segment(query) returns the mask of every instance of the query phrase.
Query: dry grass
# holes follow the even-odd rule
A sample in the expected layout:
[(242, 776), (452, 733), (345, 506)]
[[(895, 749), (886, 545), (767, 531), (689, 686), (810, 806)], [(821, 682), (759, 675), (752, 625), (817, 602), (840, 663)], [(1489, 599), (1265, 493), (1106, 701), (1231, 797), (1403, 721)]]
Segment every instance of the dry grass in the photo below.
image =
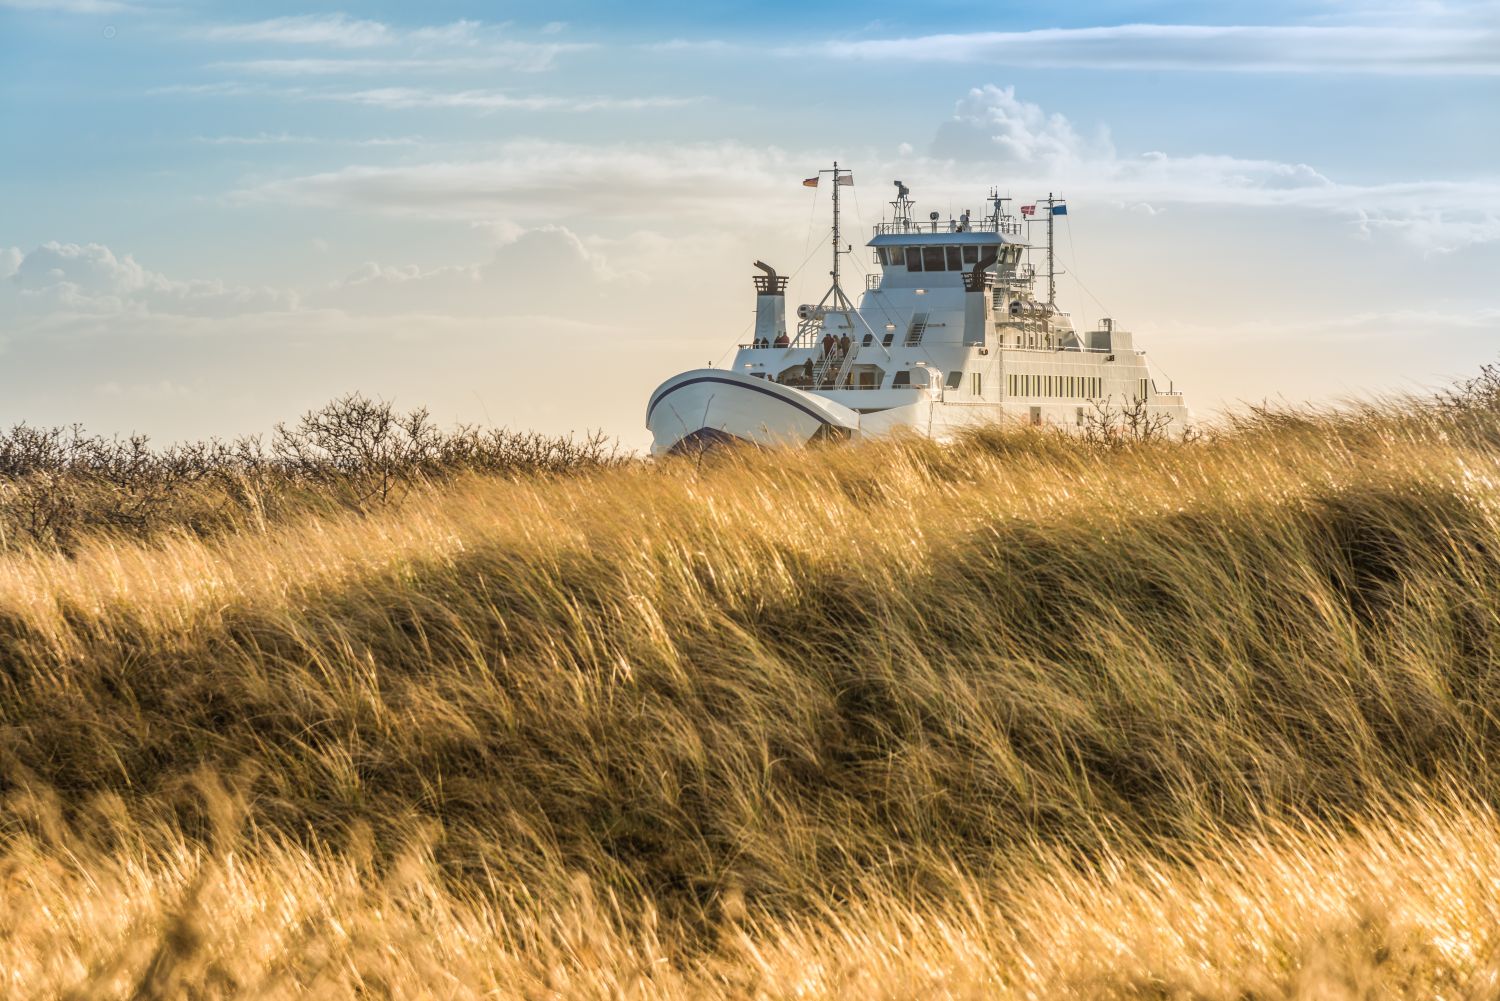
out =
[[(7, 972), (6, 998), (366, 998), (370, 997), (675, 999), (698, 998), (1115, 998), (1270, 999), (1488, 998), (1500, 993), (1500, 823), (1488, 808), (1450, 803), (1380, 818), (1343, 833), (1306, 826), (1207, 841), (1190, 857), (1169, 865), (1137, 853), (1089, 862), (1047, 852), (995, 879), (978, 880), (954, 871), (942, 897), (915, 897), (887, 884), (795, 917), (748, 913), (736, 895), (722, 901), (711, 937), (687, 937), (653, 910), (577, 877), (568, 894), (543, 905), (519, 887), (454, 888), (420, 836), (408, 840), (389, 867), (375, 867), (368, 849), (339, 852), (234, 836), (205, 849), (158, 830), (100, 846), (96, 836), (64, 832), (59, 842), (14, 839), (1, 862), (0, 968)], [(209, 800), (225, 806), (227, 796), (206, 781)]]
[(1500, 991), (1497, 697), (1500, 693), (1500, 426), (1484, 408), (1405, 405), (1341, 415), (1261, 415), (1197, 443), (1087, 448), (1045, 435), (992, 432), (947, 449), (919, 441), (604, 469), (563, 479), (468, 476), (417, 489), (399, 508), (328, 514), (218, 534), (83, 538), (67, 556), (35, 549), (0, 556), (0, 763), (5, 881), (0, 943), (7, 997), (1344, 997), (1486, 997)]

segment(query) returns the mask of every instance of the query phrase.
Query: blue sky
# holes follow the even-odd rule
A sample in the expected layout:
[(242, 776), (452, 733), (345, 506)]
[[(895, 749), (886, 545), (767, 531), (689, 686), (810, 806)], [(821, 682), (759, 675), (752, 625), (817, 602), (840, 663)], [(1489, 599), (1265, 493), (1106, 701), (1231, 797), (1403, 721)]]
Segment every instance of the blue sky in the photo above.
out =
[[(1074, 206), (1063, 240), (1063, 303), (1085, 322), (1107, 312), (1131, 328), (1202, 413), (1260, 398), (1322, 399), (1438, 384), (1495, 356), (1500, 330), (1500, 4), (1465, 2), (746, 4), (198, 4), (79, 0), (0, 0), (0, 421), (67, 422), (174, 437), (254, 431), (351, 388), (433, 408), (440, 416), (554, 430), (599, 426), (638, 446), (641, 403), (661, 376), (724, 354), (749, 319), (748, 262), (762, 256), (790, 271), (821, 238), (826, 208), (796, 182), (835, 155), (856, 169), (855, 224), (875, 222), (893, 176), (911, 183), (921, 208), (974, 208), (991, 183), (1027, 198), (1055, 188)], [(815, 259), (792, 292), (816, 299), (824, 270)]]

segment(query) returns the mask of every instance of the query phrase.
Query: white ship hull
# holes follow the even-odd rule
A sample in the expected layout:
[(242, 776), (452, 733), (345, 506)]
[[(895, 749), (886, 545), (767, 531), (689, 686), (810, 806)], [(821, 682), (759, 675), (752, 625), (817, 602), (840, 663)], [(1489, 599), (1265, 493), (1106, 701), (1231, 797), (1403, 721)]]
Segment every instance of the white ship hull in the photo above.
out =
[(657, 455), (690, 451), (719, 444), (746, 442), (762, 446), (798, 445), (827, 438), (847, 438), (859, 429), (859, 413), (841, 405), (802, 390), (727, 370), (699, 369), (678, 374), (659, 386), (648, 402), (646, 423), (653, 436), (652, 453)]

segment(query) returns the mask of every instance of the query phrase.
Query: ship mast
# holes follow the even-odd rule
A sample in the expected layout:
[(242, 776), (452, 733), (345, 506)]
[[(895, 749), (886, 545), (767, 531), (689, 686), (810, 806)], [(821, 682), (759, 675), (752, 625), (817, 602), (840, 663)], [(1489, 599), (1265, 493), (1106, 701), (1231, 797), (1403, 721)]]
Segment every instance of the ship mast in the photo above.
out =
[(841, 183), (852, 184), (852, 170), (839, 168), (836, 160), (831, 170), (820, 170), (819, 174), (831, 173), (833, 177), (832, 192), (832, 206), (833, 214), (832, 231), (833, 259), (831, 273), (832, 285), (819, 304), (820, 307), (843, 311), (853, 311), (854, 306), (841, 287), (840, 276), (841, 267), (840, 256), (852, 252), (852, 246), (845, 247), (841, 245), (840, 196), (841, 179), (847, 177), (851, 179)]
[(1049, 192), (1047, 199), (1048, 212), (1047, 217), (1048, 283), (1048, 305), (1055, 306), (1055, 279), (1056, 275), (1054, 241), (1054, 216), (1053, 211), (1055, 204), (1053, 193)]

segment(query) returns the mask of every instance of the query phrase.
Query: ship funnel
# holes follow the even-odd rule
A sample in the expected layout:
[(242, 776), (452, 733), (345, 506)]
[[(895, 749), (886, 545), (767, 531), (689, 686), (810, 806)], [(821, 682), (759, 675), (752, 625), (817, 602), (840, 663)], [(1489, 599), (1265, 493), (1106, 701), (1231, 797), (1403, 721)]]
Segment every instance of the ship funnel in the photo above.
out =
[(969, 344), (985, 344), (987, 340), (985, 299), (987, 270), (998, 260), (998, 250), (989, 248), (971, 270), (963, 275), (964, 286), (966, 291), (965, 304), (964, 343)]
[(753, 276), (757, 294), (757, 300), (754, 342), (757, 347), (786, 346), (788, 342), (786, 332), (785, 289), (789, 279), (779, 275), (773, 268), (761, 261), (757, 261), (753, 264), (765, 274)]

